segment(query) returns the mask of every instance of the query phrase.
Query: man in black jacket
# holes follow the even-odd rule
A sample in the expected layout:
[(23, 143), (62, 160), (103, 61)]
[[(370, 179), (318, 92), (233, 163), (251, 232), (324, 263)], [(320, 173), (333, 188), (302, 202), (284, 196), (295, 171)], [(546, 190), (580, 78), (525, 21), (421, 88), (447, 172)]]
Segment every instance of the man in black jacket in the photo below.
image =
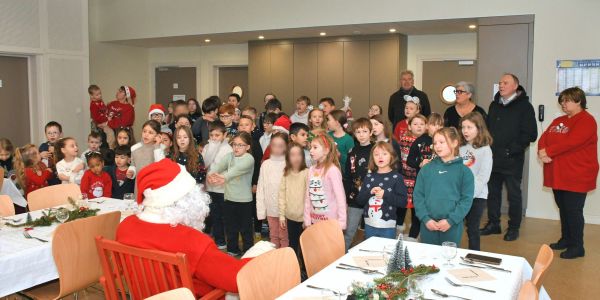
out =
[(388, 108), (388, 118), (392, 124), (392, 128), (395, 128), (396, 123), (406, 118), (404, 112), (406, 101), (403, 96), (408, 95), (419, 98), (420, 110), (421, 114), (427, 117), (430, 115), (431, 111), (430, 105), (427, 94), (414, 87), (414, 74), (411, 70), (406, 70), (401, 73), (400, 85), (401, 85), (399, 90), (390, 96)]
[(537, 139), (537, 127), (534, 110), (524, 88), (520, 86), (518, 78), (512, 74), (504, 74), (499, 83), (499, 92), (495, 95), (494, 100), (489, 106), (487, 124), (494, 141), (491, 146), (493, 154), (493, 169), (488, 185), (489, 193), (487, 201), (488, 211), (488, 223), (481, 231), (481, 235), (501, 234), (500, 221), (500, 211), (502, 199), (502, 186), (506, 183), (509, 206), (509, 215), (508, 230), (504, 237), (504, 241), (513, 241), (518, 238), (520, 225), (522, 217), (522, 196), (521, 187), (524, 159), (524, 153), (529, 144)]

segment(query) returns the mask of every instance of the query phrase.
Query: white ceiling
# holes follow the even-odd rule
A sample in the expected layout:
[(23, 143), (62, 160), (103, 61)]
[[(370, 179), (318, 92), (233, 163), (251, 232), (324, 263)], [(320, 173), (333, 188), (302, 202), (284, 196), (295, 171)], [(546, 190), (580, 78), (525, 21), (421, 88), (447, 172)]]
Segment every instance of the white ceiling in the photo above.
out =
[[(396, 29), (396, 34), (415, 35), (462, 33), (472, 32), (477, 31), (467, 27), (472, 24), (478, 24), (478, 19), (451, 19), (447, 20), (434, 20), (393, 23), (359, 24), (321, 27), (299, 28), (280, 29), (263, 31), (234, 32), (205, 35), (173, 36), (167, 37), (125, 40), (111, 41), (111, 42), (125, 45), (150, 48), (163, 47), (174, 47), (197, 46), (217, 44), (231, 44), (246, 43), (250, 41), (257, 41), (259, 35), (265, 36), (265, 40), (297, 39), (299, 38), (318, 38), (320, 32), (326, 32), (328, 37), (336, 37), (362, 35), (391, 34), (388, 29), (392, 28)], [(205, 39), (210, 39), (210, 43), (205, 42)]]

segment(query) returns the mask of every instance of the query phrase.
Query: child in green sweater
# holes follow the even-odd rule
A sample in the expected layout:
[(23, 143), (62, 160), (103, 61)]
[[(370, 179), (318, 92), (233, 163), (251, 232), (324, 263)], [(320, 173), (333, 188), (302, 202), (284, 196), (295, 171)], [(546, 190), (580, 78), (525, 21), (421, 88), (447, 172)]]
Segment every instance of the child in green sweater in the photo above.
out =
[(460, 246), (463, 229), (463, 221), (470, 209), (472, 204), (474, 191), (474, 177), (469, 168), (464, 165), (462, 160), (459, 156), (459, 149), (460, 137), (457, 130), (452, 127), (438, 130), (433, 137), (434, 151), (438, 156), (422, 168), (418, 174), (413, 195), (413, 200), (417, 216), (421, 222), (421, 242), (431, 244), (441, 245), (444, 241), (451, 241)]
[(238, 256), (242, 254), (239, 248), (239, 236), (241, 233), (244, 252), (251, 248), (253, 244), (253, 218), (252, 191), (252, 178), (254, 166), (254, 158), (247, 152), (251, 149), (252, 139), (250, 134), (246, 132), (239, 132), (233, 139), (233, 152), (228, 154), (219, 161), (214, 164), (207, 178), (208, 183), (214, 185), (219, 185), (224, 184), (224, 222), (226, 230), (227, 244), (227, 250), (230, 255), (234, 256)]

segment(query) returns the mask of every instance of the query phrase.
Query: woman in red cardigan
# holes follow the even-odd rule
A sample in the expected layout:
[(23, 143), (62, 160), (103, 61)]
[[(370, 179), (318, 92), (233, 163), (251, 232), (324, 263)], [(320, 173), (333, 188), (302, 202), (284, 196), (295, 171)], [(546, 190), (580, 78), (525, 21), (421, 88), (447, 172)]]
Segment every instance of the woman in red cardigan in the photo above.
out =
[(557, 250), (567, 250), (560, 254), (560, 258), (569, 259), (583, 257), (585, 253), (583, 239), (584, 220), (583, 211), (586, 195), (596, 188), (596, 181), (599, 169), (597, 150), (597, 125), (593, 116), (586, 111), (586, 99), (585, 94), (578, 86), (561, 91), (558, 101), (566, 115), (556, 118), (541, 136), (538, 145), (538, 157), (544, 164), (544, 186), (552, 188), (555, 200), (560, 212), (561, 228), (561, 238), (555, 243), (550, 244), (551, 248)]

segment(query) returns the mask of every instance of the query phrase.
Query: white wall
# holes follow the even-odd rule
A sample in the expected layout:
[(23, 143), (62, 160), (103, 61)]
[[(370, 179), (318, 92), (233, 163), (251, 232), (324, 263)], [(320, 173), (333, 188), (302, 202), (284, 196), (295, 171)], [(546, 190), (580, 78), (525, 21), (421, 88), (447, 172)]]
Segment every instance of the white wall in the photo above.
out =
[(163, 66), (191, 66), (196, 67), (197, 73), (197, 98), (201, 101), (209, 96), (218, 94), (218, 67), (225, 66), (247, 66), (248, 62), (248, 48), (247, 44), (229, 44), (227, 45), (217, 45), (194, 47), (179, 47), (153, 48), (149, 49), (149, 73), (151, 90), (150, 93), (152, 99), (155, 95), (154, 84), (155, 78), (154, 73), (156, 67)]
[(63, 125), (64, 136), (74, 136), (81, 144), (85, 144), (85, 139), (89, 130), (89, 100), (87, 93), (89, 70), (88, 31), (88, 7), (86, 1), (74, 0), (2, 0), (0, 4), (0, 55), (28, 56), (29, 65), (31, 137), (32, 142), (38, 144), (44, 141), (44, 125), (51, 120), (57, 121)]
[[(376, 2), (355, 0), (322, 2), (318, 0), (294, 1), (269, 0), (249, 1), (213, 1), (180, 0), (177, 5), (162, 0), (131, 0), (127, 1), (105, 0), (97, 9), (102, 21), (98, 35), (100, 40), (110, 40), (225, 32), (229, 32), (336, 25), (462, 18), (471, 18), (531, 14), (535, 16), (532, 89), (530, 93), (534, 107), (540, 104), (546, 105), (546, 116), (554, 116), (558, 111), (555, 93), (555, 63), (557, 59), (573, 59), (598, 58), (600, 51), (600, 39), (595, 38), (600, 24), (597, 14), (600, 9), (600, 1), (590, 0), (575, 0), (569, 2), (570, 11), (565, 10), (564, 1), (554, 0), (507, 0), (500, 2), (461, 0), (450, 1), (424, 0), (416, 2), (385, 0)], [(528, 205), (527, 216), (558, 219), (557, 210), (550, 192), (542, 188), (542, 167), (536, 162), (535, 151), (530, 151)], [(584, 213), (589, 222), (600, 223), (600, 192), (590, 193)], [(590, 111), (600, 117), (599, 97), (589, 97)], [(506, 45), (507, 59), (510, 59), (510, 45)], [(127, 26), (122, 26), (123, 20), (127, 20)], [(568, 22), (557, 21), (566, 18)]]

